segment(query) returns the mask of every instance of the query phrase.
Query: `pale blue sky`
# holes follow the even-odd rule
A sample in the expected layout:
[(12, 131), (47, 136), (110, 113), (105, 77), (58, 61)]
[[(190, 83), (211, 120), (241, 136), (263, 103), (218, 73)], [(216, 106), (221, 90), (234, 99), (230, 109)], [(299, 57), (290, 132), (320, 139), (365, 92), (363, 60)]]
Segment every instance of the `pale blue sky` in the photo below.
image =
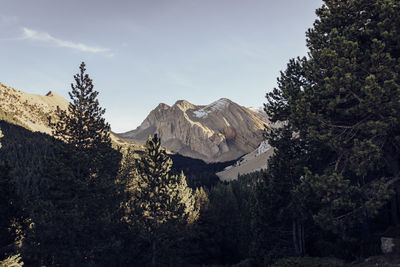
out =
[(194, 104), (208, 104), (222, 97), (228, 98), (244, 106), (262, 106), (266, 92), (276, 86), (276, 79), (290, 58), (306, 55), (305, 34), (316, 18), (315, 9), (323, 5), (321, 0), (131, 0), (0, 0), (0, 82), (29, 93), (44, 94), (52, 90), (67, 98), (70, 85), (81, 61), (86, 61), (88, 73), (94, 81), (95, 89), (99, 91), (100, 104), (106, 108), (106, 118), (111, 124), (113, 131), (120, 132), (134, 129), (143, 121), (149, 112), (161, 102), (171, 105), (179, 99), (185, 99)]

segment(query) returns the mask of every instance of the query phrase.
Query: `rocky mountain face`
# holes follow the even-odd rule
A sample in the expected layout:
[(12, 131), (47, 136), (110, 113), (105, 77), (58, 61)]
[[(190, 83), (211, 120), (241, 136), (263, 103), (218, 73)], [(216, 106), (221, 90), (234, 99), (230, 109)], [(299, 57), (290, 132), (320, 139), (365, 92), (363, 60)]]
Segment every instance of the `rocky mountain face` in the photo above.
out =
[(54, 113), (58, 106), (62, 109), (66, 110), (68, 108), (69, 102), (62, 97), (51, 91), (44, 96), (40, 95), (26, 93), (12, 88), (0, 83), (0, 110), (2, 113), (2, 119), (15, 122), (33, 131), (39, 131), (44, 133), (51, 134), (51, 130), (48, 124), (48, 116), (54, 116)]
[[(57, 107), (67, 111), (69, 103), (66, 99), (52, 91), (49, 92), (45, 95), (30, 94), (15, 89), (0, 83), (0, 120), (4, 120), (24, 127), (34, 132), (40, 132), (52, 135), (51, 134), (52, 130), (49, 126), (48, 117), (55, 118), (55, 112)], [(123, 145), (127, 142), (111, 133), (111, 138), (114, 144), (119, 145)], [(134, 145), (135, 149), (142, 150), (142, 145), (129, 143), (129, 145)]]
[(202, 159), (207, 162), (219, 162), (232, 160), (252, 151), (258, 147), (262, 140), (262, 133), (264, 128), (264, 124), (268, 124), (268, 120), (261, 113), (239, 105), (228, 99), (223, 98), (206, 106), (202, 106), (194, 105), (184, 100), (179, 100), (172, 106), (161, 103), (152, 111), (137, 129), (117, 135), (126, 139), (139, 142), (145, 142), (150, 134), (158, 133), (161, 138), (163, 146), (174, 152), (190, 157)]

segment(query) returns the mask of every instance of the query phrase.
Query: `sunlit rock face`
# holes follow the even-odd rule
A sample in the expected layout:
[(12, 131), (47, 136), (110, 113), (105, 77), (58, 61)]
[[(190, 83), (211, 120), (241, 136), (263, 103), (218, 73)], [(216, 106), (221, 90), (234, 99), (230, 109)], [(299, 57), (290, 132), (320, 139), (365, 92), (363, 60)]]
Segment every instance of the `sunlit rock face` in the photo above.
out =
[(57, 107), (65, 110), (68, 108), (69, 102), (54, 92), (52, 90), (45, 95), (30, 94), (20, 91), (0, 83), (0, 111), (7, 115), (11, 119), (28, 128), (33, 131), (37, 131), (49, 134), (51, 134), (51, 129), (49, 126), (48, 117), (53, 117)]
[[(45, 133), (51, 135), (53, 131), (49, 125), (49, 119), (50, 117), (53, 123), (57, 122), (56, 110), (58, 108), (62, 110), (68, 110), (69, 102), (61, 96), (52, 91), (48, 92), (46, 95), (32, 94), (21, 91), (0, 83), (0, 120), (4, 120), (8, 122), (20, 125), (32, 131)], [(125, 145), (125, 140), (122, 140), (111, 133), (111, 139), (113, 144), (121, 146), (121, 145)], [(142, 146), (138, 144), (129, 144), (138, 150), (142, 150)]]
[(265, 124), (269, 123), (264, 115), (257, 110), (246, 108), (235, 103), (228, 99), (223, 98), (206, 106), (202, 106), (194, 105), (184, 100), (179, 100), (172, 106), (161, 103), (152, 111), (137, 129), (119, 135), (129, 140), (140, 142), (145, 142), (149, 135), (156, 133), (161, 137), (162, 145), (170, 150), (181, 154), (185, 156), (202, 159), (208, 162), (229, 161), (237, 158), (257, 148), (262, 140), (262, 134)]

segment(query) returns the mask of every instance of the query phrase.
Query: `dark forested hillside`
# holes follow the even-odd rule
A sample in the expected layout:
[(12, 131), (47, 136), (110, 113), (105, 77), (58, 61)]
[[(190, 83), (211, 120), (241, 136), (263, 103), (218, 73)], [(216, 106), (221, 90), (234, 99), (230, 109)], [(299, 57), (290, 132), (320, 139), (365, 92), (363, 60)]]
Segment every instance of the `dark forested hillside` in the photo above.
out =
[(223, 170), (226, 167), (234, 164), (236, 160), (225, 162), (211, 163), (207, 163), (202, 160), (192, 158), (183, 156), (179, 154), (172, 154), (170, 156), (173, 161), (173, 169), (178, 172), (183, 171), (187, 178), (188, 185), (193, 188), (204, 186), (206, 187), (210, 187), (217, 184), (220, 181), (216, 173)]
[(0, 128), (3, 133), (3, 136), (1, 140), (2, 146), (0, 156), (0, 160), (8, 162), (11, 168), (11, 174), (16, 184), (18, 191), (22, 196), (26, 195), (28, 191), (34, 191), (40, 180), (40, 178), (44, 170), (46, 163), (54, 159), (55, 155), (55, 147), (53, 144), (53, 138), (49, 135), (37, 132), (33, 132), (21, 126), (9, 123), (5, 121), (0, 121)]

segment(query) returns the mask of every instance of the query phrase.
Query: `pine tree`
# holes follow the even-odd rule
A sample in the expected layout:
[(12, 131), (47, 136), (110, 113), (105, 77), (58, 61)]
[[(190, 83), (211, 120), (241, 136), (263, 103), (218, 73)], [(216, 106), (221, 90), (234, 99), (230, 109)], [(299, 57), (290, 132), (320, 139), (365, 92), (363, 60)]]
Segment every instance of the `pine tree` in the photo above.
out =
[(71, 101), (67, 111), (57, 108), (56, 117), (56, 122), (52, 122), (50, 117), (49, 122), (53, 129), (53, 135), (59, 139), (70, 145), (79, 157), (75, 163), (77, 167), (78, 175), (91, 175), (93, 178), (98, 172), (115, 174), (119, 167), (119, 159), (120, 155), (113, 150), (110, 135), (110, 125), (105, 121), (104, 117), (105, 109), (101, 108), (97, 98), (99, 92), (95, 91), (92, 79), (85, 73), (86, 69), (83, 61), (80, 66), (80, 73), (74, 75), (75, 83), (70, 85), (72, 90), (69, 94)]
[(58, 138), (80, 150), (88, 149), (92, 148), (95, 149), (102, 144), (111, 146), (110, 131), (110, 126), (103, 117), (105, 109), (101, 108), (97, 99), (98, 92), (94, 90), (93, 82), (85, 72), (86, 70), (84, 61), (80, 66), (80, 73), (74, 75), (75, 84), (71, 84), (72, 91), (68, 93), (72, 101), (69, 106), (67, 111), (57, 108), (57, 119), (55, 123), (50, 123), (53, 127), (53, 135)]
[(188, 218), (193, 218), (196, 211), (194, 205), (194, 198), (192, 194), (192, 190), (187, 186), (183, 172), (179, 175), (172, 173), (171, 168), (173, 163), (161, 146), (160, 140), (156, 133), (154, 137), (150, 137), (146, 143), (146, 149), (144, 154), (137, 162), (137, 179), (134, 193), (133, 214), (131, 214), (141, 226), (144, 232), (151, 244), (151, 265), (159, 264), (160, 260), (158, 256), (160, 250), (165, 249), (166, 244), (171, 241), (171, 233), (175, 233), (178, 226), (187, 223)]
[(195, 195), (190, 187), (188, 187), (185, 175), (184, 176), (183, 170), (178, 177), (178, 179), (177, 192), (179, 201), (184, 204), (184, 212), (187, 216), (186, 220), (189, 224), (193, 223), (197, 220), (198, 220), (200, 212), (200, 207), (196, 207), (196, 199)]
[(264, 135), (266, 140), (274, 149), (274, 153), (268, 161), (268, 169), (258, 184), (256, 191), (256, 203), (254, 212), (253, 225), (255, 235), (253, 245), (252, 252), (257, 259), (269, 255), (267, 261), (279, 256), (290, 254), (303, 257), (306, 253), (306, 245), (307, 232), (311, 227), (309, 212), (304, 207), (308, 203), (302, 203), (296, 189), (301, 183), (301, 179), (305, 174), (305, 168), (315, 171), (319, 171), (325, 167), (325, 163), (332, 159), (332, 154), (324, 144), (309, 137), (303, 122), (299, 123), (291, 118), (298, 114), (297, 104), (302, 98), (304, 89), (310, 86), (304, 78), (306, 58), (291, 59), (285, 70), (278, 79), (278, 87), (266, 95), (267, 101), (265, 105), (265, 110), (270, 120), (272, 126), (267, 128)]
[(121, 156), (119, 152), (113, 149), (110, 136), (110, 125), (106, 123), (104, 117), (105, 109), (101, 108), (97, 99), (98, 92), (94, 90), (93, 82), (85, 72), (85, 62), (81, 63), (79, 73), (74, 76), (75, 84), (71, 84), (72, 90), (69, 94), (72, 102), (69, 106), (68, 112), (58, 110), (59, 120), (55, 128), (54, 135), (67, 143), (72, 150), (69, 164), (73, 164), (73, 172), (75, 177), (79, 182), (79, 186), (81, 190), (79, 198), (79, 206), (86, 213), (82, 221), (84, 232), (83, 238), (86, 239), (87, 258), (95, 262), (112, 262), (120, 242), (116, 235), (121, 216), (120, 208), (122, 185), (116, 182)]
[(199, 187), (201, 188), (196, 188), (194, 193), (195, 203), (195, 209), (199, 211), (203, 212), (207, 210), (209, 206), (209, 200), (208, 196), (203, 187)]
[(25, 264), (21, 261), (21, 259), (20, 255), (13, 255), (8, 257), (2, 261), (0, 261), (0, 266), (15, 267), (21, 267)]
[(121, 244), (117, 233), (121, 218), (120, 208), (121, 198), (121, 187), (116, 181), (120, 158), (120, 153), (112, 148), (109, 132), (110, 128), (103, 117), (105, 110), (100, 107), (97, 98), (98, 92), (94, 91), (92, 81), (85, 72), (85, 64), (81, 63), (80, 72), (74, 76), (76, 84), (72, 84), (71, 101), (68, 111), (57, 110), (58, 121), (50, 123), (54, 130), (54, 135), (58, 140), (53, 140), (57, 158), (48, 160), (46, 170), (43, 174), (40, 183), (39, 193), (33, 196), (31, 200), (31, 217), (35, 225), (27, 239), (30, 243), (26, 247), (26, 253), (35, 264), (54, 265), (60, 264), (72, 266), (79, 264), (88, 265), (92, 264), (99, 265), (115, 264), (118, 260), (118, 250)]
[[(350, 225), (363, 225), (364, 236), (368, 235), (368, 218), (375, 216), (391, 196), (393, 186), (399, 181), (400, 161), (400, 79), (399, 75), (400, 41), (399, 33), (400, 15), (400, 8), (396, 1), (388, 0), (325, 0), (323, 6), (317, 10), (318, 18), (307, 34), (307, 43), (310, 57), (291, 61), (286, 73), (282, 73), (279, 88), (274, 90), (269, 96), (268, 112), (279, 121), (284, 121), (293, 128), (293, 134), (315, 146), (324, 146), (333, 157), (318, 169), (310, 169), (305, 173), (299, 186), (295, 191), (299, 199), (307, 199), (300, 194), (308, 194), (316, 197), (321, 204), (314, 211), (314, 219), (323, 227), (333, 230), (341, 231)], [(398, 221), (398, 206), (396, 201), (392, 201), (394, 223)]]
[[(339, 223), (351, 218), (363, 221), (364, 235), (368, 235), (368, 218), (373, 217), (391, 196), (391, 185), (399, 180), (400, 170), (400, 101), (400, 39), (399, 35), (400, 9), (397, 1), (385, 0), (339, 1), (328, 0), (317, 12), (319, 18), (307, 35), (307, 43), (310, 50), (305, 78), (311, 86), (304, 89), (304, 96), (297, 106), (302, 112), (302, 122), (307, 118), (307, 127), (311, 137), (327, 144), (337, 155), (332, 167), (322, 176), (309, 177), (308, 181), (317, 191), (325, 187), (319, 195), (328, 205), (322, 208), (318, 217), (322, 218), (324, 214), (330, 214), (332, 221)], [(326, 199), (328, 192), (335, 189), (339, 181), (343, 188)], [(398, 223), (398, 203), (394, 202), (394, 221)], [(331, 186), (324, 181), (337, 180)], [(351, 191), (352, 199), (346, 195)]]

